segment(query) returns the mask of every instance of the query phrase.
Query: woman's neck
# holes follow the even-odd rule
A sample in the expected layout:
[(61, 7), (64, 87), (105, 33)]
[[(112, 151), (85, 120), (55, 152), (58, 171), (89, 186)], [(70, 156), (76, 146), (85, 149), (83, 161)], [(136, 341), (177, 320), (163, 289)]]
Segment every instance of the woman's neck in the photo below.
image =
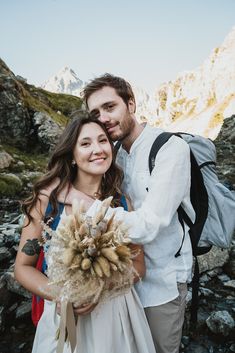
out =
[(93, 197), (99, 193), (100, 191), (102, 176), (95, 176), (90, 177), (82, 178), (78, 176), (73, 183), (73, 187), (88, 196)]

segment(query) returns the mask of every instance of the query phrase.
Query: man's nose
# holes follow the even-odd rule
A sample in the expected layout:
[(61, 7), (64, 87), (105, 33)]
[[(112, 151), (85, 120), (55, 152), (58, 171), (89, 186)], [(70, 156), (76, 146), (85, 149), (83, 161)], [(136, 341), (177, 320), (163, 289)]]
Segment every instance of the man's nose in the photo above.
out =
[(105, 124), (105, 123), (109, 122), (110, 119), (107, 113), (108, 112), (101, 112), (99, 118), (100, 121)]

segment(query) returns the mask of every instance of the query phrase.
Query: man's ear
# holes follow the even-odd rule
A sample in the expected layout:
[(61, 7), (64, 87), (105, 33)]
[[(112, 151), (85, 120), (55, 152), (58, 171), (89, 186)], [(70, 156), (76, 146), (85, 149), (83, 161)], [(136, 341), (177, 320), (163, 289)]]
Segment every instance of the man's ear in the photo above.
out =
[(131, 97), (128, 102), (129, 113), (130, 112), (132, 114), (134, 114), (136, 110), (136, 105), (133, 99)]

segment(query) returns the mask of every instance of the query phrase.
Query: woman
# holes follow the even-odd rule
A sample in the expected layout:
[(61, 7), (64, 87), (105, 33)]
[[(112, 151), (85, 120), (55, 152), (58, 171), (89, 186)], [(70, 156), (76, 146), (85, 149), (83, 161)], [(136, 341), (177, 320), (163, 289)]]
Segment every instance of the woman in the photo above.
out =
[[(123, 198), (119, 189), (122, 179), (122, 173), (115, 164), (113, 158), (113, 146), (103, 125), (99, 122), (80, 113), (69, 125), (65, 130), (48, 164), (48, 171), (41, 180), (36, 183), (33, 190), (33, 195), (25, 201), (23, 207), (26, 217), (15, 265), (15, 277), (23, 286), (34, 294), (45, 299), (44, 311), (38, 325), (34, 342), (33, 353), (55, 353), (57, 344), (55, 337), (59, 324), (58, 308), (50, 295), (43, 290), (47, 285), (48, 279), (42, 272), (35, 268), (40, 250), (37, 241), (42, 231), (41, 221), (47, 217), (53, 217), (52, 228), (56, 229), (62, 212), (71, 213), (71, 203), (74, 198), (85, 200), (86, 207), (89, 208), (95, 198), (103, 199), (113, 195), (113, 206), (120, 206)], [(155, 351), (143, 309), (133, 288), (127, 294), (119, 296), (100, 305), (88, 304), (74, 309), (74, 313), (79, 316), (77, 328), (77, 353), (131, 353), (154, 353)], [(145, 272), (143, 250), (138, 246), (130, 245), (140, 250), (134, 261), (134, 267), (141, 278)], [(70, 347), (66, 344), (63, 352), (70, 353)]]

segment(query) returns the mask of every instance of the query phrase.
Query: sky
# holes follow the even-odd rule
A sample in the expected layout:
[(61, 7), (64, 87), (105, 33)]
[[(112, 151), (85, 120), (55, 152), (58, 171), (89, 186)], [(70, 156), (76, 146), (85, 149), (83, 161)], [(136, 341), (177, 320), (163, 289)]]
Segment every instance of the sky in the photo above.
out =
[(210, 54), (214, 48), (221, 45), (225, 37), (235, 25), (235, 0), (119, 0), (115, 1), (101, 0), (0, 0), (0, 56), (14, 73), (27, 78), (28, 82), (38, 86), (65, 66), (70, 66), (81, 80), (86, 81), (107, 72), (124, 77), (137, 87), (141, 87), (150, 92), (163, 82), (175, 79), (179, 72), (196, 69)]

